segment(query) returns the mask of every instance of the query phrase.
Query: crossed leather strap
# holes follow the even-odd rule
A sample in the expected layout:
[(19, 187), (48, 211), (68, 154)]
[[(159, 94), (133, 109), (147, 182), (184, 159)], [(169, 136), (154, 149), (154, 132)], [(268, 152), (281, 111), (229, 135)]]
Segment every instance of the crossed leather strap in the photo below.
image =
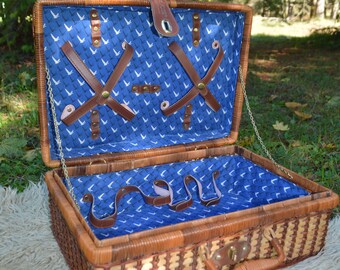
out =
[(86, 66), (79, 56), (68, 41), (61, 47), (61, 48), (64, 53), (68, 59), (76, 69), (83, 78), (95, 92), (95, 95), (62, 120), (66, 125), (70, 125), (85, 114), (96, 106), (105, 104), (118, 114), (127, 120), (131, 120), (135, 115), (132, 111), (127, 105), (118, 103), (115, 99), (113, 99), (110, 93), (115, 86), (125, 70), (131, 59), (135, 50), (127, 42), (123, 43), (124, 53), (118, 62), (114, 70), (110, 76), (105, 86), (101, 84)]
[(145, 195), (140, 188), (131, 185), (123, 187), (119, 189), (115, 196), (114, 203), (115, 208), (114, 213), (104, 218), (97, 218), (94, 214), (94, 208), (95, 202), (94, 198), (92, 194), (85, 194), (82, 199), (85, 202), (91, 203), (89, 214), (89, 220), (91, 224), (95, 227), (100, 228), (107, 228), (112, 227), (115, 223), (117, 218), (118, 212), (118, 208), (120, 200), (126, 195), (130, 193), (136, 192), (140, 193), (146, 203), (152, 205), (156, 206), (160, 206), (168, 204), (171, 209), (175, 211), (182, 211), (190, 207), (193, 203), (193, 199), (190, 191), (188, 186), (191, 182), (195, 182), (198, 188), (198, 193), (200, 200), (201, 204), (205, 206), (209, 206), (217, 204), (220, 200), (222, 196), (221, 192), (218, 188), (216, 184), (216, 180), (219, 175), (219, 171), (215, 171), (212, 176), (213, 182), (214, 190), (217, 196), (213, 198), (207, 200), (203, 199), (203, 194), (202, 185), (197, 179), (190, 175), (186, 176), (184, 179), (184, 183), (186, 192), (189, 197), (188, 199), (175, 203), (173, 201), (173, 190), (167, 182), (163, 180), (156, 180), (153, 182), (154, 190), (160, 196), (154, 197)]
[(161, 110), (163, 111), (164, 115), (169, 116), (177, 111), (187, 104), (199, 94), (205, 99), (205, 101), (209, 107), (216, 112), (220, 109), (221, 106), (212, 94), (209, 89), (207, 85), (211, 80), (216, 72), (222, 61), (224, 56), (224, 53), (218, 41), (214, 41), (212, 45), (213, 49), (219, 49), (218, 53), (215, 59), (204, 77), (201, 79), (190, 61), (184, 52), (176, 42), (172, 42), (169, 46), (170, 50), (178, 60), (193, 83), (194, 85), (185, 96), (169, 107), (165, 101), (161, 105)]

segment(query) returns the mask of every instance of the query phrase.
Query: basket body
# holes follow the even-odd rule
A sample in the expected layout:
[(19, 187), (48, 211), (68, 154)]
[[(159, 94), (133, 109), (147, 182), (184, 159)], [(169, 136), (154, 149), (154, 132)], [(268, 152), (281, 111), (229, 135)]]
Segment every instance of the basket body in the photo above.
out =
[[(217, 251), (226, 246), (240, 242), (246, 242), (250, 249), (243, 261), (277, 257), (276, 251), (265, 236), (265, 231), (269, 229), (273, 230), (285, 254), (285, 259), (277, 268), (293, 264), (317, 253), (323, 247), (331, 212), (338, 202), (338, 196), (325, 188), (292, 172), (295, 184), (309, 191), (309, 195), (253, 208), (163, 227), (108, 239), (100, 240), (93, 234), (92, 230), (74, 207), (65, 187), (58, 176), (58, 171), (47, 173), (46, 180), (50, 191), (52, 223), (53, 231), (65, 257), (72, 269), (204, 269), (206, 257), (212, 256)], [(256, 164), (261, 166), (282, 177), (281, 173), (270, 161), (247, 150), (236, 146), (229, 146), (216, 149), (198, 150), (186, 153), (185, 157), (180, 158), (175, 154), (164, 156), (163, 162), (156, 158), (145, 158), (133, 163), (129, 161), (123, 161), (112, 164), (100, 164), (88, 166), (68, 168), (71, 175), (82, 173), (88, 174), (115, 171), (121, 172), (123, 168), (142, 168), (146, 163), (157, 165), (178, 161), (193, 160), (206, 157), (214, 157), (237, 154)], [(223, 265), (222, 269), (232, 269), (233, 265)]]
[[(34, 30), (37, 65), (42, 154), (45, 165), (56, 168), (60, 166), (57, 126), (70, 180), (73, 185), (75, 202), (69, 193), (63, 171), (57, 168), (45, 174), (50, 196), (52, 230), (64, 256), (71, 269), (243, 269), (265, 270), (287, 266), (317, 253), (323, 246), (331, 211), (338, 203), (338, 196), (331, 191), (292, 172), (293, 179), (289, 180), (272, 162), (245, 149), (231, 144), (236, 141), (242, 112), (243, 96), (238, 75), (239, 68), (246, 75), (247, 69), (252, 12), (248, 6), (216, 3), (197, 3), (182, 1), (115, 1), (111, 0), (51, 1), (41, 0), (34, 7)], [(94, 208), (97, 216), (104, 216), (114, 208), (112, 199), (119, 188), (129, 185), (139, 186), (147, 195), (153, 194), (151, 180), (164, 178), (174, 190), (173, 197), (186, 197), (182, 179), (188, 175), (195, 177), (202, 186), (204, 197), (212, 191), (211, 177), (217, 170), (220, 176), (215, 182), (221, 192), (218, 204), (211, 206), (201, 205), (193, 194), (193, 205), (180, 213), (166, 206), (144, 206), (139, 197), (131, 197), (122, 202), (116, 226), (104, 229), (94, 228), (88, 218), (89, 207), (81, 197), (89, 191), (102, 205)], [(177, 21), (179, 30), (169, 14), (169, 9)], [(189, 191), (196, 193), (196, 187), (190, 186)]]

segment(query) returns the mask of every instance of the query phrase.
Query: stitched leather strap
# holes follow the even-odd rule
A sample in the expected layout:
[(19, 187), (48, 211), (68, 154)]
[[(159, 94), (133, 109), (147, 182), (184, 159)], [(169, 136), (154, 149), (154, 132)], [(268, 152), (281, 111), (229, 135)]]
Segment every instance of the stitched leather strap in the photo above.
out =
[[(94, 198), (92, 194), (85, 194), (82, 201), (91, 203), (89, 214), (89, 220), (92, 225), (98, 228), (107, 228), (111, 227), (115, 224), (118, 213), (118, 208), (120, 200), (126, 195), (135, 192), (140, 193), (146, 203), (151, 205), (158, 206), (164, 205), (170, 203), (170, 195), (166, 196), (162, 196), (154, 197), (145, 195), (138, 187), (134, 186), (127, 186), (120, 188), (116, 194), (114, 201), (115, 210), (114, 213), (104, 218), (97, 218), (94, 214), (94, 208), (95, 202)], [(169, 188), (169, 185), (165, 181), (161, 180), (154, 181), (154, 186), (164, 188), (164, 187)]]
[(66, 42), (61, 48), (64, 53), (68, 59), (76, 69), (83, 78), (95, 92), (97, 94), (90, 99), (78, 108), (65, 118), (64, 117), (63, 121), (66, 125), (70, 125), (85, 114), (96, 106), (105, 104), (109, 106), (115, 112), (123, 117), (127, 120), (131, 120), (135, 115), (131, 109), (127, 108), (119, 103), (109, 95), (108, 97), (103, 94), (105, 92), (109, 94), (112, 90), (125, 70), (133, 55), (134, 50), (129, 44), (125, 43), (125, 51), (108, 80), (104, 88), (102, 85), (90, 71), (73, 48), (69, 42)]
[(214, 111), (218, 111), (221, 107), (219, 103), (211, 93), (207, 85), (211, 80), (216, 72), (222, 61), (224, 56), (224, 53), (219, 43), (216, 40), (213, 44), (213, 48), (217, 49), (218, 47), (219, 50), (217, 55), (211, 66), (206, 74), (203, 79), (200, 78), (190, 61), (187, 57), (184, 52), (176, 42), (172, 42), (169, 46), (170, 51), (174, 54), (184, 69), (191, 80), (194, 84), (194, 87), (191, 88), (188, 93), (179, 100), (174, 104), (162, 110), (164, 115), (168, 116), (172, 114), (180, 109), (187, 104), (194, 98), (199, 94), (201, 94), (208, 106)]

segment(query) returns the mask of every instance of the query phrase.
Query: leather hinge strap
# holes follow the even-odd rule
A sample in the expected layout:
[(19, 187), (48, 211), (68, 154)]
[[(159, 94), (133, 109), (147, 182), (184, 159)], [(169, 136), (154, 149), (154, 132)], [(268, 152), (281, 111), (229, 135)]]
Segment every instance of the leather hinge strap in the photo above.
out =
[(195, 97), (200, 94), (205, 100), (205, 101), (209, 107), (216, 112), (221, 108), (219, 103), (212, 94), (209, 89), (207, 85), (211, 80), (216, 72), (222, 61), (224, 56), (224, 53), (218, 41), (214, 41), (212, 47), (215, 49), (219, 49), (218, 53), (216, 57), (205, 76), (201, 79), (190, 61), (187, 57), (184, 52), (176, 42), (172, 42), (169, 46), (170, 51), (174, 54), (180, 63), (194, 85), (189, 91), (189, 92), (174, 104), (171, 106), (161, 106), (164, 115), (168, 116), (174, 113), (190, 102)]
[(133, 55), (134, 49), (127, 43), (124, 44), (125, 51), (108, 80), (104, 88), (102, 85), (91, 72), (86, 66), (69, 42), (67, 42), (62, 46), (62, 50), (68, 59), (76, 69), (83, 78), (96, 93), (93, 97), (76, 109), (65, 118), (64, 117), (63, 121), (66, 125), (70, 125), (85, 114), (92, 109), (97, 105), (101, 105), (105, 104), (109, 106), (115, 112), (123, 117), (127, 120), (131, 120), (135, 115), (130, 108), (117, 102), (116, 100), (111, 97), (110, 93), (115, 86), (119, 79), (122, 75)]
[[(119, 189), (115, 196), (114, 201), (114, 205), (115, 209), (113, 214), (103, 218), (97, 218), (94, 214), (95, 199), (92, 194), (85, 194), (82, 199), (85, 202), (91, 203), (89, 214), (89, 220), (91, 224), (95, 227), (100, 228), (108, 228), (114, 226), (118, 213), (119, 203), (122, 198), (127, 194), (135, 192), (140, 193), (146, 203), (151, 205), (158, 206), (164, 205), (170, 203), (170, 195), (166, 196), (162, 196), (154, 197), (145, 195), (142, 190), (135, 186), (126, 186)], [(158, 186), (162, 188), (169, 188), (169, 185), (165, 181), (161, 180), (154, 181), (154, 186)]]

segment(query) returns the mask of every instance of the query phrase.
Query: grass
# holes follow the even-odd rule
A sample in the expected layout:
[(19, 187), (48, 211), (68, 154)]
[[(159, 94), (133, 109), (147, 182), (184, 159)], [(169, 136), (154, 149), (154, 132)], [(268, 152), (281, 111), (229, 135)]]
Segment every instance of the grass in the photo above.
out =
[(44, 173), (47, 169), (43, 164), (40, 153), (37, 99), (34, 59), (33, 55), (24, 55), (17, 52), (10, 52), (1, 50), (1, 54), (0, 59), (1, 63), (0, 70), (1, 77), (0, 90), (0, 185), (14, 187), (21, 191), (27, 186), (29, 182), (38, 182), (42, 173)]
[[(340, 180), (339, 171), (340, 157), (339, 153), (340, 133), (340, 76), (339, 72), (340, 68), (340, 34), (336, 35), (315, 34), (307, 37), (293, 37), (256, 35), (252, 37), (247, 85), (249, 100), (261, 134), (268, 148), (279, 163), (331, 189), (340, 195)], [(239, 143), (258, 153), (264, 154), (255, 136), (245, 109), (241, 124)], [(297, 102), (304, 106), (297, 109), (312, 118), (306, 120), (300, 117), (291, 109), (286, 106), (286, 102)], [(289, 130), (285, 131), (276, 130), (273, 126), (276, 121), (288, 126)], [(334, 211), (340, 213), (339, 207)]]
[[(339, 68), (340, 50), (340, 42), (339, 35), (317, 34), (301, 37), (283, 36), (277, 35), (283, 28), (281, 21), (279, 27), (264, 22), (265, 27), (254, 25), (256, 35), (252, 36), (247, 85), (249, 100), (261, 134), (268, 148), (279, 163), (315, 181), (340, 193), (339, 160), (340, 94), (339, 90), (340, 80)], [(30, 181), (37, 182), (42, 174), (49, 169), (42, 164), (39, 145), (39, 133), (35, 79), (34, 59), (32, 55), (23, 55), (17, 52), (1, 51), (0, 59), (1, 63), (0, 70), (1, 78), (0, 93), (0, 185), (15, 187), (22, 191)], [(240, 131), (239, 143), (256, 152), (262, 154), (261, 148), (254, 135), (246, 110), (244, 110)], [(306, 120), (300, 117), (291, 109), (286, 106), (286, 102), (297, 102), (302, 105), (297, 110), (312, 117)], [(285, 131), (276, 130), (273, 126), (276, 121), (288, 126), (289, 130)], [(276, 35), (272, 36), (261, 34), (274, 31)], [(340, 212), (338, 207), (335, 212)], [(299, 29), (303, 24), (299, 23)]]

